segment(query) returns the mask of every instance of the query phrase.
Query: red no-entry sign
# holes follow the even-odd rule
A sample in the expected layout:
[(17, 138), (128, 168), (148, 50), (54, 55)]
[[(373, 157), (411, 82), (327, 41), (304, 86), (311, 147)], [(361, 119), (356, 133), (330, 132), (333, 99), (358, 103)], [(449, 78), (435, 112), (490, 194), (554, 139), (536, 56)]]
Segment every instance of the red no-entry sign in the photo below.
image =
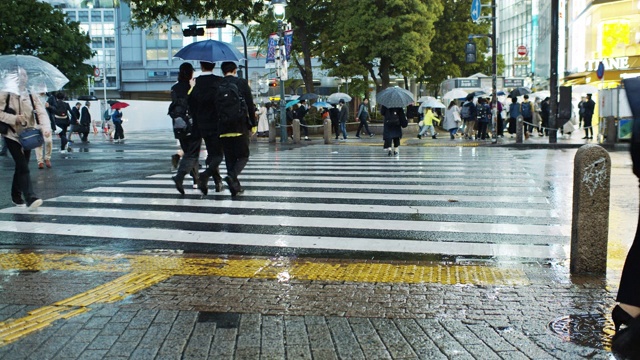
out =
[(525, 56), (529, 53), (528, 52), (527, 48), (528, 47), (520, 45), (522, 46), (518, 46), (517, 50), (517, 54), (520, 56)]

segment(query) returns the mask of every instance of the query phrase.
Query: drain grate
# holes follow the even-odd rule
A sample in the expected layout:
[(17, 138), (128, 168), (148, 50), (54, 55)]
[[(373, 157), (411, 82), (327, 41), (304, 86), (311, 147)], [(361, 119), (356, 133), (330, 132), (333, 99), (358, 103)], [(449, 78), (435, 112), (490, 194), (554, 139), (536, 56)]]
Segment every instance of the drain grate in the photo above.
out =
[(560, 337), (565, 341), (587, 347), (606, 350), (610, 349), (611, 343), (611, 335), (614, 331), (613, 327), (609, 320), (601, 314), (579, 314), (577, 315), (569, 315), (558, 318), (550, 322), (548, 326), (552, 333)]
[(240, 313), (229, 313), (211, 312), (199, 311), (197, 322), (212, 322), (216, 323), (216, 328), (230, 329), (231, 328), (238, 328), (240, 319)]

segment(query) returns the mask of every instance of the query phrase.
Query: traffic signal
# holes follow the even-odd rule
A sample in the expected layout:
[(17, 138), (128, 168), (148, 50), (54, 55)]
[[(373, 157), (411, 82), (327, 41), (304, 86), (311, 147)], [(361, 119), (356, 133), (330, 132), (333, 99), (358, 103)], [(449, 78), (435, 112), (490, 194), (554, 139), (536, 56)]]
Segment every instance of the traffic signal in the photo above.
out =
[(269, 80), (269, 87), (277, 87), (278, 85), (278, 83), (276, 79), (271, 79), (273, 80)]
[(465, 49), (465, 59), (466, 63), (475, 63), (476, 61), (476, 45), (474, 42), (470, 41), (466, 44)]
[(195, 25), (190, 25), (189, 24), (188, 29), (183, 29), (183, 36), (185, 37), (198, 36), (204, 36), (205, 30), (204, 32), (204, 28), (199, 28)]

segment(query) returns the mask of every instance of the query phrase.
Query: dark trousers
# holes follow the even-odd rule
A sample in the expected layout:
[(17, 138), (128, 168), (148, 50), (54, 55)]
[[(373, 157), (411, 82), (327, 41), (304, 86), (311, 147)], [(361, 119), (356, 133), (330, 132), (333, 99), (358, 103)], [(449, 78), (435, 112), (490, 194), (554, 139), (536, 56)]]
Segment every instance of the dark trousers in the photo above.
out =
[(30, 181), (29, 161), (31, 153), (31, 150), (24, 150), (19, 142), (5, 138), (7, 147), (14, 161), (15, 165), (13, 180), (11, 188), (11, 193), (12, 199), (20, 199), (22, 196), (26, 202), (35, 197), (33, 192), (31, 180)]
[(335, 137), (337, 140), (340, 135), (341, 134), (340, 125), (338, 121), (333, 121), (332, 119), (332, 128), (335, 134)]
[(81, 132), (83, 133), (79, 133), (82, 142), (86, 142), (88, 141), (88, 137), (89, 133), (87, 132)]
[(117, 123), (119, 124), (113, 124), (115, 125), (115, 129), (114, 140), (123, 139), (124, 139), (124, 135), (123, 128), (121, 123)]
[(68, 143), (67, 134), (68, 125), (63, 125), (59, 124), (57, 125), (60, 129), (59, 136), (61, 140), (61, 150), (65, 150), (67, 146)]
[(359, 136), (360, 133), (363, 127), (364, 127), (367, 134), (370, 135), (372, 134), (371, 131), (370, 131), (366, 120), (360, 120), (360, 123), (356, 133), (356, 136)]
[(497, 125), (496, 123), (497, 128), (496, 130), (497, 136), (503, 136), (504, 128), (504, 120), (500, 114), (501, 113), (498, 113), (497, 120)]
[(483, 139), (488, 138), (487, 132), (488, 122), (478, 121), (480, 122), (477, 122), (478, 127), (478, 131), (477, 138)]
[(213, 177), (215, 183), (217, 184), (222, 182), (221, 175), (220, 177), (219, 167), (223, 159), (223, 150), (221, 141), (218, 134), (214, 133), (215, 134), (208, 134), (203, 137), (207, 151), (206, 168), (201, 175), (207, 177)]
[(187, 174), (193, 171), (197, 181), (199, 155), (202, 141), (200, 137), (195, 136), (187, 136), (179, 139), (181, 148), (184, 154), (180, 160), (176, 176), (178, 180), (182, 181)]
[(245, 135), (234, 137), (223, 137), (221, 138), (224, 154), (227, 171), (228, 176), (236, 182), (238, 181), (238, 177), (248, 162), (250, 153), (249, 148), (249, 136), (245, 134)]
[(300, 119), (300, 122), (303, 133), (305, 137), (308, 137), (308, 128), (306, 122), (306, 120), (302, 119)]
[(616, 300), (621, 303), (630, 305), (640, 307), (640, 286), (638, 286), (638, 280), (640, 277), (640, 222), (639, 220), (633, 243), (629, 251), (623, 268), (618, 292)]
[(387, 149), (391, 147), (392, 141), (394, 147), (397, 148), (400, 146), (400, 138), (395, 138), (391, 139), (385, 138), (384, 141), (384, 148)]
[(533, 119), (531, 118), (524, 118), (523, 121), (525, 122), (524, 127), (525, 132), (532, 133), (534, 128), (534, 125), (532, 125), (533, 121)]

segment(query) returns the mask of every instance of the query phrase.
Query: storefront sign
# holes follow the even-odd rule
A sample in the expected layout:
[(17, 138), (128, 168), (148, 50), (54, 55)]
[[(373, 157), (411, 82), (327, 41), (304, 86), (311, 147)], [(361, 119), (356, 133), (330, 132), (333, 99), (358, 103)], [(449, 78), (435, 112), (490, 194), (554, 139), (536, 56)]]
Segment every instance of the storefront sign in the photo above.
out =
[(480, 86), (480, 79), (456, 79), (455, 81), (456, 85), (455, 88), (479, 88)]
[(617, 70), (629, 69), (629, 57), (619, 57), (617, 58), (612, 58), (598, 59), (588, 60), (585, 64), (585, 71), (597, 71), (598, 67), (601, 61), (606, 69)]
[(509, 79), (510, 78), (505, 78), (504, 81), (504, 87), (507, 88), (511, 88), (524, 87), (524, 79), (517, 79), (513, 78)]

